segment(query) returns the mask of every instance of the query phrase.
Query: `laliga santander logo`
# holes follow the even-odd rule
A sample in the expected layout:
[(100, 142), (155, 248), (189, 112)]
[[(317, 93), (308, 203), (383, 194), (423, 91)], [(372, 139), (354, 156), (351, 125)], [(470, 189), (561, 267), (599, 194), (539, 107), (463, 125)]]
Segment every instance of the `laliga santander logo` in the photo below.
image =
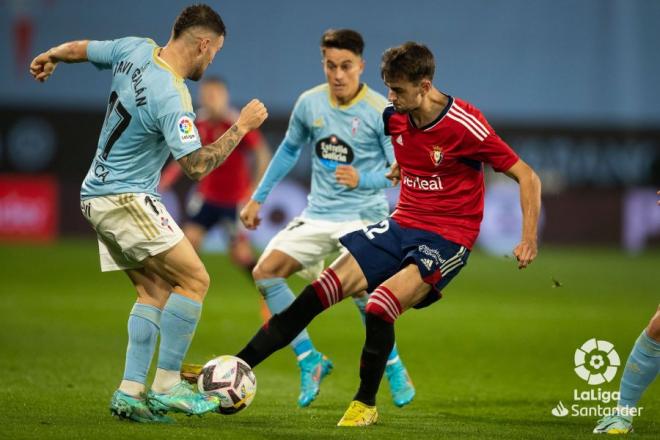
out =
[(620, 365), (620, 359), (612, 343), (604, 340), (597, 340), (593, 338), (584, 343), (581, 347), (576, 350), (574, 358), (575, 364), (575, 372), (580, 378), (588, 382), (589, 385), (599, 385), (613, 380)]
[(178, 122), (179, 135), (180, 139), (183, 143), (187, 143), (195, 141), (197, 138), (197, 136), (194, 129), (193, 122), (190, 118), (184, 116), (184, 117), (180, 118)]
[[(573, 389), (572, 404), (566, 405), (561, 401), (551, 409), (551, 414), (556, 417), (607, 417), (614, 415), (639, 416), (644, 407), (636, 407), (624, 408), (624, 414), (617, 404), (621, 397), (619, 391), (612, 391), (598, 387), (593, 387), (586, 390)], [(590, 385), (595, 386), (611, 382), (615, 377), (618, 369), (621, 364), (619, 356), (611, 342), (593, 338), (588, 340), (575, 351), (574, 358), (575, 366), (574, 370), (578, 376)]]
[(191, 134), (193, 130), (192, 126), (192, 122), (190, 119), (186, 118), (182, 118), (179, 122), (179, 129), (182, 134)]

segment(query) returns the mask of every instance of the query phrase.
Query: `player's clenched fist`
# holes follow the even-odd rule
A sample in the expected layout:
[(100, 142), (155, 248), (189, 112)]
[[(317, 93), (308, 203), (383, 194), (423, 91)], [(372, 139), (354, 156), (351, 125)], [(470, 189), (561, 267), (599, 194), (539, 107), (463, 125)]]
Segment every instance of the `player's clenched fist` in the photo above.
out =
[(46, 81), (50, 75), (54, 72), (57, 62), (52, 59), (48, 52), (44, 52), (39, 55), (33, 59), (30, 65), (30, 73), (37, 81), (42, 82)]
[(264, 104), (260, 100), (254, 99), (244, 106), (240, 113), (237, 123), (238, 127), (246, 132), (248, 132), (257, 128), (263, 123), (268, 116), (267, 110)]
[(514, 255), (518, 261), (518, 265), (519, 269), (523, 269), (527, 267), (534, 260), (537, 255), (537, 245), (535, 241), (529, 240), (522, 240), (516, 247), (513, 252)]
[(261, 222), (261, 218), (259, 218), (259, 213), (261, 204), (251, 199), (240, 212), (239, 216), (241, 221), (246, 228), (252, 230), (256, 229)]
[(347, 186), (349, 188), (355, 188), (358, 186), (360, 179), (359, 172), (354, 167), (347, 165), (338, 165), (335, 172), (336, 181), (340, 184)]

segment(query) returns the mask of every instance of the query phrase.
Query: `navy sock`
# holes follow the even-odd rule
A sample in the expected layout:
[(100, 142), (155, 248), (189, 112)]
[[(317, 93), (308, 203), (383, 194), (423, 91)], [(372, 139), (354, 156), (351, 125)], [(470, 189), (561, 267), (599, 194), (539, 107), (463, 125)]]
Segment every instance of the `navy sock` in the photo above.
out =
[(370, 406), (376, 405), (376, 395), (385, 369), (388, 356), (394, 345), (395, 335), (394, 328), (394, 324), (386, 321), (377, 315), (371, 313), (367, 313), (365, 318), (366, 330), (366, 340), (362, 352), (360, 366), (360, 385), (354, 399)]

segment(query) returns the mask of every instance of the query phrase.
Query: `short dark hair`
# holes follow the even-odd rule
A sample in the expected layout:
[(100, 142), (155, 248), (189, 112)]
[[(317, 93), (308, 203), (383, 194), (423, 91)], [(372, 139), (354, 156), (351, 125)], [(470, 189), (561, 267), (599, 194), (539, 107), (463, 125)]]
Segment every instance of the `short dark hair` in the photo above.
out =
[(357, 55), (362, 56), (364, 48), (364, 42), (362, 36), (356, 31), (348, 29), (329, 29), (323, 33), (320, 43), (322, 49), (330, 48), (345, 49), (350, 51)]
[(194, 4), (183, 9), (175, 21), (173, 28), (173, 38), (178, 39), (182, 34), (186, 30), (193, 27), (203, 27), (215, 33), (220, 36), (226, 36), (226, 27), (219, 14), (214, 11), (211, 7), (205, 4)]
[(433, 55), (427, 46), (414, 42), (407, 42), (401, 45), (387, 49), (383, 54), (381, 64), (381, 77), (385, 80), (391, 80), (404, 79), (414, 83), (417, 83), (423, 79), (433, 80), (435, 69), (435, 64)]

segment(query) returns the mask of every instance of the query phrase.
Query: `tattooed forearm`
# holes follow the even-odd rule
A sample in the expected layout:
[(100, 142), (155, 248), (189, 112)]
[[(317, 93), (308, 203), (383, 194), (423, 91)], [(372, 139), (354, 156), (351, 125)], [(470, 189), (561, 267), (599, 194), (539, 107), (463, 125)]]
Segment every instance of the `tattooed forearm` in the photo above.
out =
[(200, 180), (224, 162), (229, 155), (239, 143), (245, 134), (234, 124), (226, 133), (214, 142), (196, 150), (178, 160), (181, 166), (188, 177), (194, 180)]

